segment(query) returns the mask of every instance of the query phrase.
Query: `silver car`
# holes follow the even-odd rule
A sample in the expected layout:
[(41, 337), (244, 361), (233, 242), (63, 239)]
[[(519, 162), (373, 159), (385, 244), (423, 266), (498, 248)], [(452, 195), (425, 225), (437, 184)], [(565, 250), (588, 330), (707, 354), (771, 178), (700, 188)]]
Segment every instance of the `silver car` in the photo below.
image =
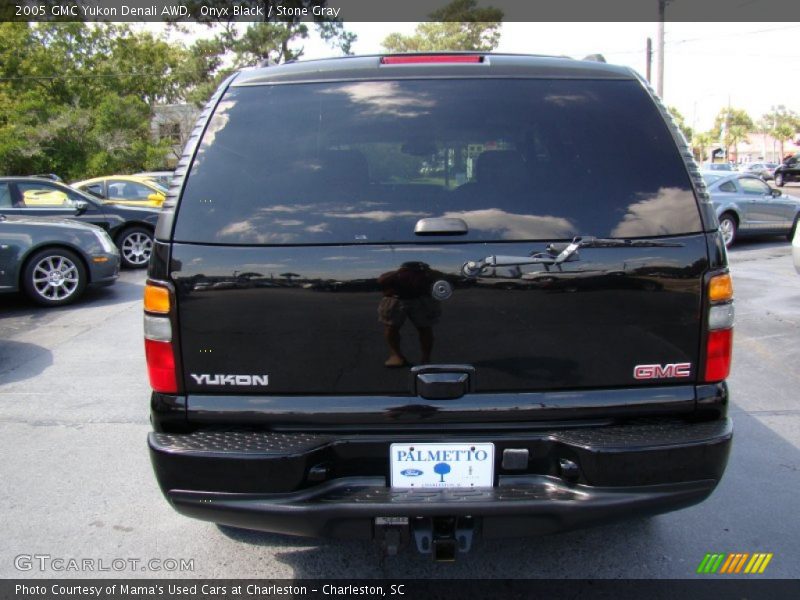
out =
[(785, 235), (791, 240), (797, 227), (798, 217), (800, 213), (800, 199), (784, 194), (780, 191), (772, 188), (758, 177), (746, 173), (702, 172), (718, 218), (725, 243), (729, 247), (740, 236), (751, 234), (768, 235)]
[[(0, 293), (23, 291), (35, 302), (44, 306), (58, 306), (68, 304), (78, 299), (88, 285), (104, 286), (113, 284), (119, 276), (120, 258), (119, 250), (105, 231), (95, 225), (54, 217), (14, 216), (0, 213)], [(2, 211), (4, 197), (0, 189), (0, 211)]]
[(739, 166), (739, 172), (745, 174), (749, 174), (757, 176), (764, 180), (769, 180), (774, 179), (774, 172), (778, 165), (777, 163), (761, 162), (756, 162), (752, 163), (747, 163)]

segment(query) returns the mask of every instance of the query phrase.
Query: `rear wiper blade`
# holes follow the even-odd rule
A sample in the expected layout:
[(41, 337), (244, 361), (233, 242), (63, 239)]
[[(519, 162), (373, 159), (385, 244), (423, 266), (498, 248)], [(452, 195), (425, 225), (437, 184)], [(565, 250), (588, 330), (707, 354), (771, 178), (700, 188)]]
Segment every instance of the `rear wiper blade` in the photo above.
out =
[(578, 260), (577, 251), (581, 248), (656, 247), (683, 247), (683, 243), (648, 240), (617, 239), (611, 238), (599, 238), (588, 236), (577, 236), (569, 244), (548, 244), (545, 252), (532, 252), (527, 256), (516, 256), (492, 255), (479, 260), (469, 261), (462, 266), (462, 273), (468, 277), (478, 277), (486, 268), (509, 267), (515, 267), (540, 264), (546, 268), (553, 265), (560, 265), (565, 262)]
[(562, 249), (558, 246), (554, 244), (549, 244), (546, 251), (551, 255), (555, 254), (554, 264), (559, 264), (568, 260), (572, 256), (581, 248), (606, 248), (629, 247), (683, 247), (683, 243), (654, 240), (640, 239), (641, 240), (631, 239), (599, 238), (591, 236), (578, 236)]

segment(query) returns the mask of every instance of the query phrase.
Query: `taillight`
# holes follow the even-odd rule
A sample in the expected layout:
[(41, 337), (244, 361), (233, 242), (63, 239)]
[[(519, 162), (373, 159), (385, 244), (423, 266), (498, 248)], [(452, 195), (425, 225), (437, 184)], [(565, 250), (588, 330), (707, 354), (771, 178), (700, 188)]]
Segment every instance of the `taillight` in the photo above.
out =
[(174, 351), (172, 340), (172, 329), (169, 314), (171, 307), (171, 299), (169, 290), (165, 287), (148, 283), (145, 288), (144, 299), (144, 329), (146, 362), (151, 386), (154, 391), (165, 393), (174, 393), (178, 392)]
[(411, 55), (385, 56), (381, 58), (381, 64), (391, 65), (406, 64), (428, 64), (467, 63), (479, 63), (483, 62), (483, 57), (478, 55), (466, 55), (458, 54), (446, 55)]
[(709, 311), (708, 316), (708, 331), (706, 344), (704, 381), (709, 382), (722, 381), (728, 377), (730, 370), (732, 355), (733, 328), (734, 320), (733, 291), (732, 281), (729, 272), (711, 277), (708, 284)]
[(177, 393), (177, 387), (174, 354), (171, 342), (157, 341), (145, 338), (145, 352), (149, 378), (152, 389), (157, 392), (168, 393)]

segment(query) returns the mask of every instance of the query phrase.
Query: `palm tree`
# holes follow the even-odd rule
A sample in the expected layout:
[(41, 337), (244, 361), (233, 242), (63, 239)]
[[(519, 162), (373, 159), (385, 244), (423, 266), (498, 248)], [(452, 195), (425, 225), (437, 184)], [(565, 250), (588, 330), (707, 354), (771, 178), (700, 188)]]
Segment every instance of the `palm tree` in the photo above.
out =
[(702, 132), (694, 134), (692, 141), (693, 149), (697, 159), (701, 162), (704, 162), (706, 158), (707, 150), (714, 142), (714, 138), (711, 132)]
[(784, 143), (792, 139), (795, 134), (794, 128), (787, 124), (779, 124), (772, 132), (773, 137), (780, 142), (780, 157), (781, 162), (785, 158), (784, 153)]

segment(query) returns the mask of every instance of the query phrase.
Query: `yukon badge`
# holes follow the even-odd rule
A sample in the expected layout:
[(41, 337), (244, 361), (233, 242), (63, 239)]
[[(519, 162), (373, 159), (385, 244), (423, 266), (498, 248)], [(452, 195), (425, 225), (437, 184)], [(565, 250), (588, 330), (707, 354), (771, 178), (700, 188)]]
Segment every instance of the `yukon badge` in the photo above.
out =
[(653, 364), (635, 365), (633, 372), (634, 379), (641, 380), (659, 379), (670, 378), (686, 378), (691, 376), (691, 363), (675, 363), (662, 365), (658, 364)]
[(214, 385), (223, 386), (227, 385), (236, 386), (268, 386), (268, 375), (214, 374), (197, 374), (191, 373), (190, 375), (198, 385)]

